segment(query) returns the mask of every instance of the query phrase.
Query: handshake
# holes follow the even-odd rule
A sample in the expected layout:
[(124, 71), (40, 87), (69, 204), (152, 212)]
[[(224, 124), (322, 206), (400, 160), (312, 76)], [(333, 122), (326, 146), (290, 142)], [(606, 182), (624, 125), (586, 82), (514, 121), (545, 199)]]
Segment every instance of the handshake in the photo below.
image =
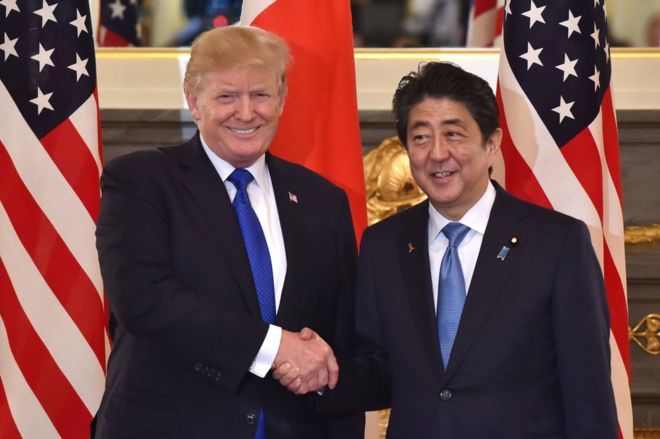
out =
[(339, 367), (331, 347), (314, 331), (308, 328), (304, 328), (298, 333), (283, 330), (279, 349), (272, 366), (274, 378), (290, 391), (299, 395), (317, 391), (327, 386), (332, 389), (336, 386), (339, 374)]

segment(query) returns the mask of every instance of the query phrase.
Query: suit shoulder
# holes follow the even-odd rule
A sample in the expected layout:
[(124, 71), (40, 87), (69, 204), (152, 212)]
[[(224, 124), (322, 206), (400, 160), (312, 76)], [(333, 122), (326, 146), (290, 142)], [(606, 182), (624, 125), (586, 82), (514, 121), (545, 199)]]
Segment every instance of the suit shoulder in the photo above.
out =
[(159, 173), (166, 165), (178, 156), (185, 153), (186, 144), (181, 145), (162, 147), (135, 151), (119, 156), (107, 162), (104, 167), (104, 171), (114, 174), (133, 174), (137, 177), (142, 176), (146, 176), (155, 173)]
[(342, 189), (324, 177), (314, 171), (309, 169), (302, 165), (288, 161), (270, 154), (267, 161), (270, 170), (284, 174), (289, 178), (294, 181), (303, 183), (306, 190), (314, 193), (333, 194), (338, 197), (345, 193)]
[(529, 211), (531, 215), (542, 220), (559, 225), (568, 226), (575, 225), (576, 222), (582, 222), (582, 221), (574, 217), (558, 211), (541, 206), (522, 200), (516, 198), (519, 202), (524, 204)]
[(409, 207), (404, 210), (390, 216), (368, 227), (364, 232), (364, 236), (383, 237), (388, 235), (393, 236), (401, 229), (406, 229), (410, 227), (424, 227), (428, 222), (428, 202), (424, 201), (416, 205)]
[(164, 155), (160, 149), (148, 149), (131, 152), (112, 159), (105, 164), (104, 169), (111, 172), (131, 171), (137, 169), (143, 172), (156, 165), (164, 159)]
[(171, 154), (175, 150), (181, 147), (167, 147), (165, 148), (158, 148), (136, 151), (114, 158), (105, 165), (101, 178), (101, 188), (104, 189), (113, 186), (122, 187), (127, 190), (133, 190), (140, 191), (148, 187), (161, 186), (171, 179), (176, 161), (172, 159)]
[(580, 230), (580, 234), (588, 235), (588, 230), (586, 224), (581, 220), (572, 216), (541, 206), (537, 205), (507, 194), (509, 202), (505, 209), (517, 208), (524, 212), (523, 219), (527, 224), (538, 230), (541, 236), (556, 240), (567, 236), (573, 231)]

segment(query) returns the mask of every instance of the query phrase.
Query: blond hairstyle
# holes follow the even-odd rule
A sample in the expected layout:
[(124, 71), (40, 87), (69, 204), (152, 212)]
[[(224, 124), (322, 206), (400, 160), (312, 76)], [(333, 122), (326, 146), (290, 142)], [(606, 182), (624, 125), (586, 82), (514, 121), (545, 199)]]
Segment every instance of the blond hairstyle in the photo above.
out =
[(193, 94), (197, 91), (205, 73), (212, 71), (234, 68), (265, 68), (272, 69), (279, 79), (278, 90), (281, 96), (286, 96), (286, 72), (291, 62), (291, 54), (285, 41), (281, 38), (274, 34), (258, 28), (249, 26), (228, 26), (213, 29), (203, 33), (192, 43), (191, 54), (186, 70), (183, 83), (184, 92), (187, 96)]

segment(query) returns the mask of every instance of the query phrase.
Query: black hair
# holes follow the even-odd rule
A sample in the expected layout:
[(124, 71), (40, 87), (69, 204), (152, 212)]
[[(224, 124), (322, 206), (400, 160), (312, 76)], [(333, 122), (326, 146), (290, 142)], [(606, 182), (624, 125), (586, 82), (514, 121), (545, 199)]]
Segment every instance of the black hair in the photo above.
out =
[(446, 98), (464, 104), (478, 125), (484, 142), (493, 134), (499, 125), (498, 120), (499, 114), (496, 99), (492, 89), (488, 83), (480, 77), (464, 70), (455, 64), (448, 62), (431, 62), (420, 65), (417, 72), (411, 72), (400, 80), (393, 98), (393, 110), (396, 128), (399, 138), (407, 148), (407, 128), (410, 110), (417, 104), (427, 98)]

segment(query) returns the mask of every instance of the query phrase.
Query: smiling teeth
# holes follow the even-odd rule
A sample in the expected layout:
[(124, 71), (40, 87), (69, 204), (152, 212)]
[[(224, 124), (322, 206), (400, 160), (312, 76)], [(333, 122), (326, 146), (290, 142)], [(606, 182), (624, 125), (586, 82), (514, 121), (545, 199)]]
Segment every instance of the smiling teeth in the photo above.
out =
[(256, 131), (258, 129), (256, 128), (247, 128), (243, 129), (235, 128), (230, 128), (231, 130), (232, 131), (238, 134), (250, 134)]
[(433, 174), (440, 177), (445, 177), (450, 175), (450, 172), (446, 171), (442, 171), (444, 172), (437, 172)]

